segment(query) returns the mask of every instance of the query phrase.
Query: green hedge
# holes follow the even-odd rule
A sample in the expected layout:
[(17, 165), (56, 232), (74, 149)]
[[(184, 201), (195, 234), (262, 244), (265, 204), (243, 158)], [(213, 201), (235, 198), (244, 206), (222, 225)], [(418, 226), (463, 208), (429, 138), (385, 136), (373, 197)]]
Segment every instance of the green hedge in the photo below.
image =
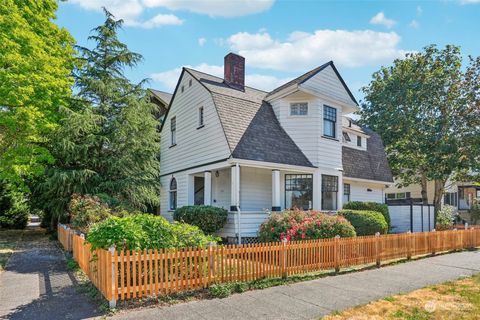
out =
[(338, 213), (346, 218), (353, 226), (358, 236), (373, 235), (377, 232), (381, 234), (386, 234), (388, 231), (388, 225), (384, 217), (381, 213), (376, 211), (356, 210), (342, 210)]
[(343, 205), (343, 209), (358, 210), (376, 211), (381, 213), (383, 215), (388, 226), (390, 229), (391, 223), (388, 206), (387, 204), (372, 202), (351, 201)]
[(265, 242), (275, 242), (285, 239), (289, 241), (332, 238), (338, 235), (342, 237), (352, 237), (356, 235), (355, 230), (351, 224), (343, 217), (336, 215), (329, 215), (315, 211), (307, 211), (293, 210), (279, 213), (274, 213), (260, 226), (259, 235), (260, 239)]
[(186, 206), (178, 208), (174, 211), (173, 217), (175, 221), (187, 223), (198, 227), (207, 234), (212, 234), (219, 230), (226, 224), (227, 220), (228, 213), (226, 209), (211, 206), (199, 205), (195, 205), (193, 206)]
[(172, 248), (193, 247), (205, 247), (211, 242), (215, 242), (219, 239), (210, 236), (206, 236), (198, 227), (182, 223), (170, 223), (162, 217), (148, 214), (135, 214), (123, 218), (112, 216), (103, 221), (93, 225), (90, 230), (87, 236), (87, 241), (92, 245), (92, 249), (99, 248), (107, 249), (114, 245), (119, 250), (134, 250)]

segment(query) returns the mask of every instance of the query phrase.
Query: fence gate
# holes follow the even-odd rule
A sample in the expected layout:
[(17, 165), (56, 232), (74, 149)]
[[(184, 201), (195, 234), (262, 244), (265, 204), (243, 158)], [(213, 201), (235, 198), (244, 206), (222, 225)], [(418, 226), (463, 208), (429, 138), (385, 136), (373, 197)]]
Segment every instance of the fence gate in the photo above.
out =
[(433, 230), (435, 227), (434, 210), (434, 206), (429, 204), (428, 205), (411, 203), (409, 204), (388, 204), (391, 221), (392, 231), (394, 233), (401, 233), (410, 231), (415, 232), (425, 232)]

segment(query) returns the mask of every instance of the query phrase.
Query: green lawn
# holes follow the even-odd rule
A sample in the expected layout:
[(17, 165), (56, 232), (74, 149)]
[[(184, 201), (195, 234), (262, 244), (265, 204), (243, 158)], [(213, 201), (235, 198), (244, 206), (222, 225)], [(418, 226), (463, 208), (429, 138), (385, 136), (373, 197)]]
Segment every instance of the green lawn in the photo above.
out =
[(6, 264), (9, 258), (14, 251), (18, 242), (21, 238), (23, 234), (24, 230), (0, 230), (0, 273), (4, 270)]

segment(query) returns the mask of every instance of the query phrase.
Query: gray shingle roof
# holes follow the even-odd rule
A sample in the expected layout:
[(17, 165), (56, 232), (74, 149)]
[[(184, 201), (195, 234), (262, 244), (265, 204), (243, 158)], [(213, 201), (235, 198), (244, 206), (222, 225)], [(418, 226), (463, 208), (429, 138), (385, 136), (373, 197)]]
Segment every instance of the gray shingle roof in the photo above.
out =
[(167, 92), (162, 91), (149, 88), (148, 90), (156, 97), (161, 100), (164, 101), (167, 106), (168, 107), (173, 95)]
[(233, 157), (243, 159), (269, 162), (312, 167), (314, 167), (303, 153), (281, 126), (270, 104), (264, 101), (256, 114), (233, 152)]
[(345, 177), (365, 179), (378, 181), (393, 182), (393, 178), (386, 156), (383, 143), (380, 136), (369, 128), (362, 127), (361, 130), (371, 137), (367, 140), (367, 150), (365, 151), (348, 147), (342, 147), (342, 152), (343, 172)]

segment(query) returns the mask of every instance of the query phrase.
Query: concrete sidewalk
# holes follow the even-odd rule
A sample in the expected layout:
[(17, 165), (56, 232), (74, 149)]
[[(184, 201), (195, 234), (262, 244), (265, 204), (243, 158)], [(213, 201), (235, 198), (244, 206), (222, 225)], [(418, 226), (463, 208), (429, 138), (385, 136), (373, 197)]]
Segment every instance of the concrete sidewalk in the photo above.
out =
[(472, 275), (480, 272), (480, 251), (473, 251), (448, 254), (376, 269), (329, 277), (311, 281), (236, 294), (224, 299), (206, 300), (180, 304), (169, 307), (157, 308), (147, 308), (129, 311), (115, 315), (113, 319), (196, 319), (239, 319), (243, 320), (252, 319), (317, 319), (334, 311), (339, 311), (356, 305), (365, 303), (395, 294), (409, 292), (427, 286)]
[(24, 236), (9, 261), (4, 272), (0, 273), (0, 319), (47, 319), (51, 320), (62, 319), (82, 319), (99, 316), (101, 313), (94, 304), (92, 304), (86, 296), (77, 292), (77, 284), (73, 276), (67, 272), (65, 260), (63, 254), (53, 241), (49, 241), (43, 230), (36, 228), (25, 231)]

